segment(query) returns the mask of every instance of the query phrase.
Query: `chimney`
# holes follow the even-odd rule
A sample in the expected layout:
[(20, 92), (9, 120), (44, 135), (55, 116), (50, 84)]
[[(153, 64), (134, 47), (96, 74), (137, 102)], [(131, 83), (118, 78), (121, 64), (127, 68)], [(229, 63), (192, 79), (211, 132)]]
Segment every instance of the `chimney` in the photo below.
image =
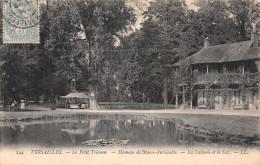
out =
[(209, 45), (209, 41), (208, 37), (204, 39), (204, 47), (208, 47)]
[(251, 39), (252, 47), (256, 47), (254, 48), (258, 47), (259, 41), (258, 30), (255, 28), (254, 27), (251, 33)]

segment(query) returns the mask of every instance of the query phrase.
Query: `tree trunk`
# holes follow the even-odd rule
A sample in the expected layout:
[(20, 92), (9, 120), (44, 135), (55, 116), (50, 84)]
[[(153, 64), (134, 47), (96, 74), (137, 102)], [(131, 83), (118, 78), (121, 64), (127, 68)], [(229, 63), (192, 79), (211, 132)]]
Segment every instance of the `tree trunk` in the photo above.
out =
[(185, 86), (183, 84), (183, 109), (185, 109), (185, 102), (186, 104), (185, 95)]
[(164, 108), (168, 108), (168, 91), (167, 82), (167, 78), (164, 78), (163, 91), (163, 98), (164, 102), (163, 106)]
[(193, 93), (191, 89), (190, 98), (190, 107), (191, 111), (193, 107), (192, 103), (193, 99)]
[(176, 97), (176, 103), (175, 106), (176, 104), (175, 109), (178, 109), (178, 92), (175, 97)]
[(95, 86), (93, 85), (89, 85), (89, 90), (90, 94), (89, 98), (90, 104), (90, 109), (95, 110), (97, 109), (97, 105), (96, 96)]
[[(97, 98), (96, 85), (92, 82), (89, 86), (89, 94), (90, 92), (89, 99), (90, 109), (95, 110), (97, 109)], [(91, 71), (91, 77), (93, 78), (95, 75), (95, 63), (94, 59), (95, 55), (93, 44), (91, 41), (90, 37), (88, 37), (89, 47), (89, 63)]]
[(240, 34), (242, 38), (242, 42), (243, 41), (247, 40), (245, 26), (245, 22), (246, 22), (243, 18), (241, 21), (240, 30)]

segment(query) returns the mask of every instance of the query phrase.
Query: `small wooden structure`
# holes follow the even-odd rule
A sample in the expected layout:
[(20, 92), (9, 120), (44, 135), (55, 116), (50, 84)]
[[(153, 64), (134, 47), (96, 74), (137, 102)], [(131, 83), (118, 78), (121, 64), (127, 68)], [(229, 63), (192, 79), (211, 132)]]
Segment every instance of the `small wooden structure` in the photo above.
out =
[(61, 103), (64, 104), (65, 108), (81, 108), (86, 109), (84, 108), (89, 108), (89, 96), (83, 93), (71, 93), (65, 96), (61, 96)]
[(61, 97), (58, 101), (57, 106), (63, 108), (71, 108), (84, 109), (89, 108), (89, 96), (82, 92), (77, 91), (76, 88), (76, 80), (73, 76), (69, 81), (70, 87), (70, 92), (69, 94), (65, 96), (61, 96)]

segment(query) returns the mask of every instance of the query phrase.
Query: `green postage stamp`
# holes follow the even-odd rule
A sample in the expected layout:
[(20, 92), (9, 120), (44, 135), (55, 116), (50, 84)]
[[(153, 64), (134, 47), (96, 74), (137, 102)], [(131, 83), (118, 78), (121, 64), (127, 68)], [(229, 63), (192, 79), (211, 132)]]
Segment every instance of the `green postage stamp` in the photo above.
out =
[(39, 43), (39, 7), (38, 0), (4, 0), (3, 7), (3, 43), (12, 43), (16, 44), (17, 43)]

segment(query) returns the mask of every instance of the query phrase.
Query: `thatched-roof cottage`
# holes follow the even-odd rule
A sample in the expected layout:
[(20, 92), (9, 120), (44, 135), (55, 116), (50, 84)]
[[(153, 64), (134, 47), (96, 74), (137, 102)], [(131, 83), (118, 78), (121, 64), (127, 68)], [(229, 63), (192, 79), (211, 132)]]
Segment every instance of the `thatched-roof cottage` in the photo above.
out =
[[(240, 42), (220, 45), (210, 46), (208, 39), (205, 39), (204, 47), (197, 53), (177, 63), (175, 66), (190, 65), (192, 69), (193, 80), (190, 89), (192, 89), (192, 97), (189, 101), (191, 107), (214, 109), (258, 109), (259, 91), (260, 52), (258, 32), (255, 30), (251, 35), (251, 40)], [(185, 89), (187, 89), (188, 85), (183, 83), (179, 85), (179, 92), (184, 93), (182, 97), (185, 103), (185, 97), (191, 94), (185, 93)]]

